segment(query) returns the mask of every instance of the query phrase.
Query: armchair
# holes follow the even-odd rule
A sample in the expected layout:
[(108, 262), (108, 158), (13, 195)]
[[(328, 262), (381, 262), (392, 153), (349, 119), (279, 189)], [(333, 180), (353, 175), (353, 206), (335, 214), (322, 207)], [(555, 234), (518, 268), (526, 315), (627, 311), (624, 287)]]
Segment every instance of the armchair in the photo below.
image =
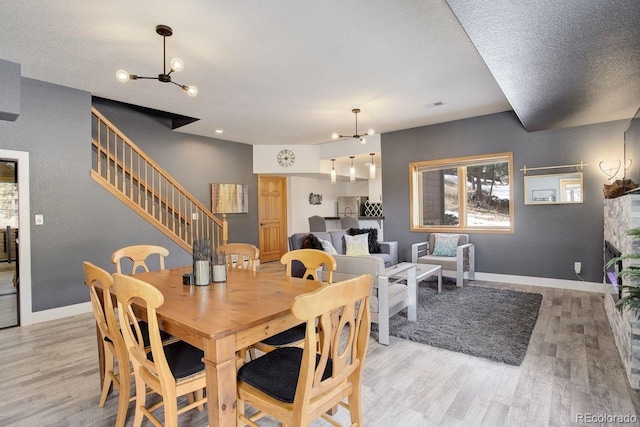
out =
[[(413, 244), (411, 254), (411, 262), (414, 263), (441, 265), (443, 270), (455, 272), (456, 282), (456, 287), (462, 287), (464, 282), (464, 273), (466, 270), (468, 280), (475, 280), (475, 245), (469, 242), (469, 236), (466, 234), (457, 234), (458, 240), (455, 256), (444, 256), (434, 255), (436, 237), (439, 233), (431, 233), (428, 241)], [(453, 236), (453, 234), (445, 234), (445, 236)]]

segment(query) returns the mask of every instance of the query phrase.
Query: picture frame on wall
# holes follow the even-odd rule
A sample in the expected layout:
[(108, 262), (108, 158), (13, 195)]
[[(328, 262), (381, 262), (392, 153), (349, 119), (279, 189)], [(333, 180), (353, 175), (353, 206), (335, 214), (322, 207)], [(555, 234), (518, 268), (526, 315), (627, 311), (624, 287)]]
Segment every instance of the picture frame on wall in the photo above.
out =
[(248, 185), (236, 184), (212, 183), (211, 186), (212, 213), (248, 213)]

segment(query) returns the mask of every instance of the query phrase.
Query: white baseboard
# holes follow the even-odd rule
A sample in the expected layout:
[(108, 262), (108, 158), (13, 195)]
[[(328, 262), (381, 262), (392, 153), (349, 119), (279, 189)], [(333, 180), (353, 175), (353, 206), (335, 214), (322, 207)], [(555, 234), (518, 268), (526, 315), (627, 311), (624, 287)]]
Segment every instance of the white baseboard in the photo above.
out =
[(55, 320), (63, 318), (92, 312), (92, 307), (90, 302), (83, 303), (35, 312), (32, 313), (31, 318), (32, 324)]
[(535, 286), (550, 287), (564, 289), (584, 291), (604, 293), (605, 289), (602, 283), (582, 281), (578, 281), (561, 279), (547, 278), (528, 276), (522, 276), (499, 274), (475, 272), (475, 276), (476, 280), (490, 281), (526, 285)]

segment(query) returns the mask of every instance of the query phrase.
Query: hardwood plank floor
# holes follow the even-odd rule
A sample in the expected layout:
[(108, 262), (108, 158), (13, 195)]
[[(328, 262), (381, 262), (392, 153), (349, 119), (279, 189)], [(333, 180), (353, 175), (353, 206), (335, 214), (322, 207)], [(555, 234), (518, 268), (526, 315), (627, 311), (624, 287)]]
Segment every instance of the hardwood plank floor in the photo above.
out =
[[(363, 395), (364, 416), (368, 426), (569, 426), (582, 425), (577, 419), (577, 413), (640, 416), (640, 393), (629, 387), (605, 314), (601, 295), (596, 293), (475, 281), (472, 285), (495, 287), (541, 293), (544, 299), (523, 365), (515, 367), (391, 337), (391, 346), (380, 346), (372, 335), (365, 367)], [(98, 408), (99, 390), (95, 326), (92, 314), (87, 314), (30, 326), (0, 331), (0, 426), (108, 426), (114, 424), (117, 405), (117, 392), (111, 394), (104, 408)], [(180, 426), (207, 426), (206, 412), (192, 411), (180, 417)], [(260, 269), (283, 274), (280, 263), (263, 264)], [(343, 423), (348, 422), (348, 413), (341, 407), (336, 418)], [(126, 425), (131, 425), (133, 420), (133, 403), (131, 402)], [(279, 424), (268, 418), (261, 421), (261, 425), (272, 426)], [(320, 419), (313, 426), (329, 425)], [(601, 423), (596, 425), (621, 425)]]

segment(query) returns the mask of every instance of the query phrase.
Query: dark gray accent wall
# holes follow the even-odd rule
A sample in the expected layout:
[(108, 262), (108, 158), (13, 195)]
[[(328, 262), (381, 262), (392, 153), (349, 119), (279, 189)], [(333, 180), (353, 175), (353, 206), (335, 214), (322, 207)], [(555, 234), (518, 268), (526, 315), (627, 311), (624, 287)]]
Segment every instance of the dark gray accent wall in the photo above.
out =
[(20, 91), (21, 65), (19, 64), (0, 59), (0, 120), (15, 121), (20, 113)]
[[(21, 83), (21, 114), (15, 122), (0, 121), (0, 148), (30, 152), (32, 291), (32, 308), (34, 312), (90, 301), (83, 280), (82, 261), (90, 261), (110, 271), (115, 271), (109, 258), (113, 251), (123, 246), (144, 243), (166, 246), (170, 251), (167, 268), (191, 263), (191, 256), (92, 180), (89, 174), (91, 166), (91, 93), (30, 79), (22, 78)], [(240, 179), (234, 172), (226, 175), (221, 171), (234, 168), (247, 173), (242, 179), (255, 183), (251, 189), (253, 221), (242, 218), (239, 226), (235, 220), (230, 236), (238, 229), (244, 241), (257, 241), (256, 196), (257, 179), (251, 174), (252, 162), (252, 147), (204, 138), (191, 138), (185, 135), (172, 139), (174, 132), (152, 119), (136, 115), (128, 126), (140, 136), (142, 148), (158, 156), (156, 160), (172, 174), (175, 164), (176, 177), (206, 205), (210, 204), (206, 198), (209, 181)], [(44, 226), (34, 226), (33, 220), (35, 214), (44, 214)], [(114, 120), (118, 125), (124, 120), (114, 113)], [(225, 167), (221, 166), (223, 157), (229, 164)]]
[[(514, 156), (515, 214), (515, 234), (472, 234), (469, 239), (476, 244), (476, 272), (577, 280), (573, 269), (575, 261), (582, 261), (583, 277), (586, 281), (601, 282), (603, 263), (603, 186), (607, 181), (598, 167), (599, 160), (622, 155), (623, 130), (629, 120), (624, 120), (557, 130), (527, 132), (512, 111), (382, 134), (382, 157), (385, 161), (382, 181), (385, 218), (385, 240), (398, 240), (401, 260), (410, 260), (411, 243), (427, 240), (428, 233), (411, 233), (409, 221), (409, 162), (512, 151)], [(584, 169), (584, 203), (573, 205), (524, 205), (522, 167), (550, 166), (578, 163), (582, 160), (590, 165)]]

